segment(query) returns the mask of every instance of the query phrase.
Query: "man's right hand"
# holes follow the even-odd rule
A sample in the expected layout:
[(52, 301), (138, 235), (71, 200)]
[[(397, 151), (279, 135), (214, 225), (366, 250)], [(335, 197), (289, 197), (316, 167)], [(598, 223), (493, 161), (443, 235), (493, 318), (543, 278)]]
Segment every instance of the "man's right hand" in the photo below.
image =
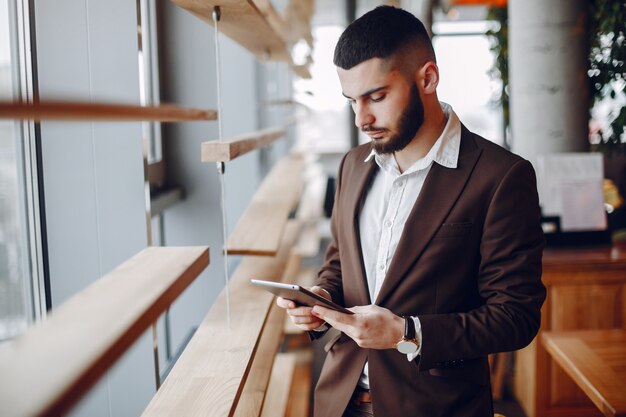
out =
[[(311, 331), (316, 329), (326, 323), (319, 318), (311, 315), (312, 307), (302, 306), (296, 306), (294, 301), (280, 297), (277, 297), (277, 305), (280, 307), (285, 309), (292, 322), (300, 329), (306, 331)], [(308, 290), (323, 297), (331, 301), (331, 298), (327, 291), (318, 286), (314, 286)]]

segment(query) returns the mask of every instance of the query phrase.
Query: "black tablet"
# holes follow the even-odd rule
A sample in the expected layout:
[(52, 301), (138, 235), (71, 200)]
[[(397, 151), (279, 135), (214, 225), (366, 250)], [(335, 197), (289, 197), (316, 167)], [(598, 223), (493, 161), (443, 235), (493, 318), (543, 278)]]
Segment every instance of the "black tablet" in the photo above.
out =
[(298, 305), (302, 305), (311, 307), (318, 305), (346, 314), (354, 314), (354, 313), (337, 304), (302, 287), (297, 285), (252, 279), (250, 283), (257, 285), (270, 292), (280, 297), (294, 301)]

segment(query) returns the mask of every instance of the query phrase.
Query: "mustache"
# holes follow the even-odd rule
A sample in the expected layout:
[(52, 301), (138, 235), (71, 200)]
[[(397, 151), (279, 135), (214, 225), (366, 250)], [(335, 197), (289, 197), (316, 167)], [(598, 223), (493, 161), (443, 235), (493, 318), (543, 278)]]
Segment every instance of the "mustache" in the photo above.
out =
[(361, 127), (361, 131), (365, 133), (367, 132), (378, 131), (387, 131), (388, 129), (381, 127), (374, 126), (370, 125), (363, 125), (365, 126)]

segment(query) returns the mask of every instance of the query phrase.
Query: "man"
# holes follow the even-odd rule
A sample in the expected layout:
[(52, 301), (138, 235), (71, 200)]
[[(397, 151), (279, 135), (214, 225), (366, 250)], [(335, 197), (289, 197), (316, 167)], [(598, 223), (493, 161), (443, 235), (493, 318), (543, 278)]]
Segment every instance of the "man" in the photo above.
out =
[(278, 299), (278, 305), (286, 309), (293, 322), (317, 338), (329, 325), (342, 333), (327, 344), (328, 354), (315, 392), (315, 417), (363, 416), (484, 417), (493, 415), (487, 354), (525, 347), (535, 336), (540, 324), (540, 309), (546, 294), (540, 279), (543, 242), (534, 170), (529, 162), (466, 130), (450, 107), (438, 101), (436, 90), (440, 78), (432, 45), (422, 23), (408, 12), (382, 5), (350, 24), (337, 43), (334, 60), (344, 94), (354, 109), (356, 125), (373, 140), (348, 152), (340, 166), (331, 225), (332, 239), (314, 291), (355, 312), (349, 315), (320, 307), (298, 307), (290, 300)]

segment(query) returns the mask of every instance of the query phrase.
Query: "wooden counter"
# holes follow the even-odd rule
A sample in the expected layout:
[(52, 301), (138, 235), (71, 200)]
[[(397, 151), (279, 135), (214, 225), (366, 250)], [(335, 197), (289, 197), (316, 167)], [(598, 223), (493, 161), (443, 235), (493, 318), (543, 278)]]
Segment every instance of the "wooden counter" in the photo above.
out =
[[(542, 310), (542, 321), (539, 337), (543, 331), (560, 331), (573, 330), (626, 328), (626, 247), (597, 247), (593, 248), (545, 249), (543, 261), (543, 281), (547, 288), (547, 298)], [(581, 389), (572, 380), (550, 357), (544, 347), (536, 339), (528, 347), (516, 353), (515, 395), (529, 417), (585, 417), (602, 415)]]
[(583, 330), (564, 332), (543, 332), (541, 340), (542, 344), (555, 361), (586, 394), (603, 414), (608, 417), (626, 417), (626, 329), (613, 329), (609, 330)]

